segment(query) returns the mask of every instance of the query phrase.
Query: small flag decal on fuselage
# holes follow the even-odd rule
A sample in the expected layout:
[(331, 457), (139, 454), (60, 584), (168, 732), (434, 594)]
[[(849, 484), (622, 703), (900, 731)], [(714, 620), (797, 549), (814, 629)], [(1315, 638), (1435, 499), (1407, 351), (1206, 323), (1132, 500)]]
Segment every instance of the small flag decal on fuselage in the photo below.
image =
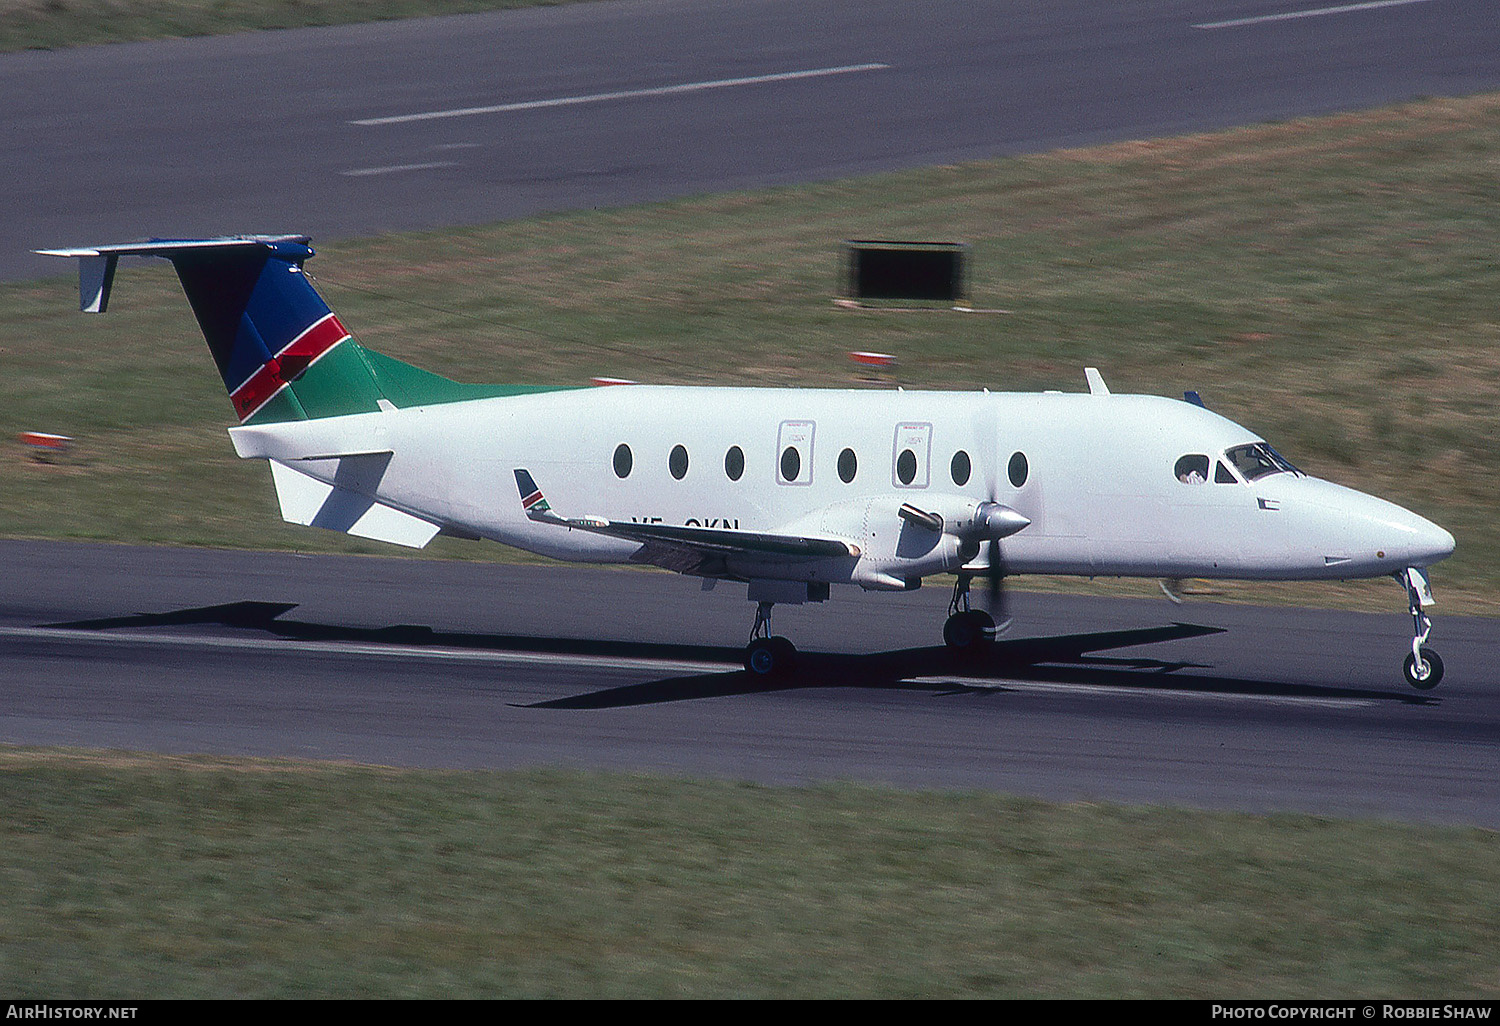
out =
[(523, 510), (529, 517), (535, 514), (550, 513), (550, 507), (539, 488), (527, 470), (518, 468), (514, 472), (522, 502)]

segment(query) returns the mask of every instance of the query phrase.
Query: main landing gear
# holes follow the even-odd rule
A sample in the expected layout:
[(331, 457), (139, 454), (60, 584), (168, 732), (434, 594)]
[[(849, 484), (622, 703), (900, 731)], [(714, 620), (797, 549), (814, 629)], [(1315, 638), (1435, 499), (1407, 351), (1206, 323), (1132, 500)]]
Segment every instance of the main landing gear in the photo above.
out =
[(771, 611), (774, 603), (760, 600), (757, 604), (756, 620), (744, 656), (744, 667), (751, 674), (760, 677), (782, 676), (791, 672), (796, 662), (797, 650), (791, 641), (784, 637), (771, 635)]
[(1392, 575), (1407, 590), (1409, 610), (1413, 618), (1413, 633), (1412, 652), (1404, 659), (1403, 672), (1407, 683), (1420, 690), (1430, 690), (1436, 687), (1443, 677), (1444, 667), (1441, 657), (1434, 651), (1424, 648), (1431, 631), (1431, 620), (1425, 609), (1434, 603), (1427, 571), (1423, 568), (1409, 567)]
[(943, 634), (945, 644), (956, 651), (970, 653), (982, 652), (995, 639), (996, 625), (992, 616), (983, 610), (972, 609), (970, 603), (970, 593), (971, 575), (959, 574), (949, 608), (949, 615), (944, 625)]

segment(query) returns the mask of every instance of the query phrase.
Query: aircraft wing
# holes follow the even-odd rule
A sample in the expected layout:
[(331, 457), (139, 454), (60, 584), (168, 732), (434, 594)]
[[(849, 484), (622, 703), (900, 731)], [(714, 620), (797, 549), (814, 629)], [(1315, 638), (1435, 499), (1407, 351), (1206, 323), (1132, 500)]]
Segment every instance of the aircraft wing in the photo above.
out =
[(665, 524), (616, 521), (597, 516), (566, 518), (555, 514), (527, 469), (514, 470), (524, 512), (530, 520), (640, 542), (644, 546), (633, 559), (683, 573), (714, 573), (726, 557), (739, 556), (792, 560), (838, 557), (856, 557), (861, 553), (857, 546), (838, 539)]

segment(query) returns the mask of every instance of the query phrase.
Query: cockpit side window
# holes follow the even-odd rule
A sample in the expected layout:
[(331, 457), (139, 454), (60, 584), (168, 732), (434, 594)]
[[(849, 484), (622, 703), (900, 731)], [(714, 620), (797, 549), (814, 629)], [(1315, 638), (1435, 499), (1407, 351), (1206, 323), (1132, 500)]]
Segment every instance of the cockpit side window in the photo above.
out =
[(1207, 481), (1210, 463), (1209, 456), (1197, 454), (1190, 454), (1180, 457), (1174, 467), (1174, 474), (1179, 482), (1187, 484), (1200, 484)]
[(1235, 447), (1226, 451), (1225, 457), (1246, 480), (1253, 481), (1265, 475), (1284, 472), (1296, 474), (1301, 474), (1299, 470), (1264, 443), (1254, 443)]
[(1224, 463), (1221, 459), (1216, 463), (1214, 479), (1216, 483), (1225, 484), (1233, 484), (1238, 483), (1238, 480)]

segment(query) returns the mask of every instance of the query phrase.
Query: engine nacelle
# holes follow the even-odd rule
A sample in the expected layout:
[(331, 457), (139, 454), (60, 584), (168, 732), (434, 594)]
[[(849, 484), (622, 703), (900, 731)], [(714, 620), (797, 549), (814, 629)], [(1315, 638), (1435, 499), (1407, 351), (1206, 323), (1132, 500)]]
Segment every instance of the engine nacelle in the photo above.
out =
[(785, 526), (789, 532), (841, 538), (856, 546), (860, 554), (849, 574), (849, 581), (870, 590), (908, 590), (925, 575), (955, 571), (976, 556), (983, 541), (1019, 530), (1030, 521), (1006, 507), (963, 496), (923, 493), (913, 504), (897, 504), (888, 497), (854, 499), (836, 503)]

